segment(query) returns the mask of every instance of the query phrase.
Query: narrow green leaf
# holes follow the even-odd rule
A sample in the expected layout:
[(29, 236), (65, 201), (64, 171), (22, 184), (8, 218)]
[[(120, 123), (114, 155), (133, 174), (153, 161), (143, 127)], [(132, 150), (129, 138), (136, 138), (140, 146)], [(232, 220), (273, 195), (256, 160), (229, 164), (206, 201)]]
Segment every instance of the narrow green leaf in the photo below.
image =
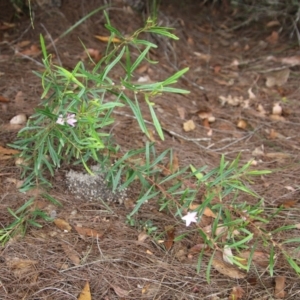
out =
[(148, 106), (150, 111), (153, 122), (155, 127), (158, 134), (162, 141), (163, 139), (164, 141), (164, 136), (163, 131), (160, 124), (155, 112), (152, 105), (151, 104)]
[(189, 71), (189, 67), (185, 68), (177, 72), (161, 83), (165, 86), (166, 85), (167, 85), (171, 84), (176, 83), (179, 78), (187, 72)]
[(105, 79), (107, 75), (110, 71), (121, 59), (122, 58), (126, 48), (124, 47), (123, 47), (118, 56), (107, 66), (106, 67), (103, 72), (101, 76), (102, 81), (103, 80)]
[(179, 40), (179, 38), (175, 35), (169, 32), (168, 30), (171, 30), (171, 28), (157, 27), (152, 28), (145, 31), (148, 32), (149, 32), (164, 36), (165, 36), (172, 39), (177, 40)]
[(70, 72), (62, 67), (56, 66), (55, 67), (59, 70), (60, 70), (62, 75), (63, 75), (69, 80), (73, 82), (82, 88), (85, 88), (83, 84), (79, 81), (78, 80), (73, 74), (73, 73)]
[(213, 261), (215, 254), (215, 250), (212, 254), (207, 266), (206, 273), (206, 279), (208, 283), (210, 283), (210, 279), (211, 269)]
[(253, 233), (250, 234), (246, 237), (243, 239), (232, 244), (230, 244), (231, 249), (232, 248), (236, 248), (237, 247), (245, 244), (253, 238)]
[(201, 171), (199, 171), (191, 164), (190, 163), (190, 168), (194, 176), (195, 176), (200, 182), (203, 177), (204, 176), (202, 172), (201, 174)]
[(44, 39), (41, 33), (40, 36), (40, 42), (43, 55), (44, 59), (47, 60), (47, 52)]
[(270, 272), (270, 276), (273, 277), (274, 273), (274, 247), (271, 243), (270, 248), (271, 246), (270, 252), (269, 267)]
[(282, 244), (293, 243), (295, 243), (300, 242), (300, 237), (298, 238), (294, 238), (288, 239), (283, 241)]
[(132, 65), (130, 71), (132, 74), (137, 67), (138, 67), (145, 57), (149, 51), (149, 50), (151, 47), (149, 44), (139, 56), (136, 60)]

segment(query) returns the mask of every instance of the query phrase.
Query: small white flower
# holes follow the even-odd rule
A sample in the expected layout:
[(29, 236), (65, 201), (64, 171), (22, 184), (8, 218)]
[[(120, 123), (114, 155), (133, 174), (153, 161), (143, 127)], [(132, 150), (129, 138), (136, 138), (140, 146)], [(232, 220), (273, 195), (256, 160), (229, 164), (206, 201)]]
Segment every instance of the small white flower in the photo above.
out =
[(62, 114), (60, 114), (56, 122), (56, 123), (61, 125), (65, 125), (65, 122), (69, 125), (73, 127), (75, 127), (75, 123), (77, 122), (75, 114), (72, 114), (68, 113), (65, 119)]
[(196, 223), (198, 218), (197, 216), (197, 212), (188, 212), (186, 216), (182, 217), (182, 221), (183, 219), (186, 223), (187, 228), (192, 222)]
[(64, 115), (60, 114), (56, 122), (57, 124), (64, 125), (64, 121), (63, 116)]
[(67, 124), (68, 124), (73, 127), (75, 126), (75, 124), (77, 121), (75, 117), (75, 114), (69, 114), (68, 112), (67, 117), (67, 121), (66, 119)]

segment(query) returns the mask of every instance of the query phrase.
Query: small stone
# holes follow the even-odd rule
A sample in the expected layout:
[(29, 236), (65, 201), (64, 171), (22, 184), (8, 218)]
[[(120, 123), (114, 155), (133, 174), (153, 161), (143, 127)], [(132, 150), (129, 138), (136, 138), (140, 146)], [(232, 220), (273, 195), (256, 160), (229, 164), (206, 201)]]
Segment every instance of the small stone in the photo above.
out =
[(21, 125), (26, 124), (27, 120), (27, 118), (25, 114), (19, 114), (15, 116), (10, 120), (10, 124), (17, 125)]
[(66, 181), (68, 188), (71, 193), (75, 195), (75, 198), (89, 200), (87, 201), (101, 200), (109, 202), (116, 202), (122, 204), (127, 197), (126, 189), (122, 190), (118, 189), (113, 192), (105, 179), (105, 173), (99, 173), (100, 168), (97, 166), (93, 166), (91, 170), (97, 174), (92, 175), (85, 173), (72, 170), (69, 171), (66, 176)]

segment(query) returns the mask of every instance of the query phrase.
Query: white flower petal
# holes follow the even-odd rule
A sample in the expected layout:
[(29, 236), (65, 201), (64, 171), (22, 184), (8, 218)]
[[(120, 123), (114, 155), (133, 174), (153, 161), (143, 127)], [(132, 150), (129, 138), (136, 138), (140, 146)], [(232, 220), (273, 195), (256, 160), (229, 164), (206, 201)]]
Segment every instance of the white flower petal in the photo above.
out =
[(198, 212), (188, 212), (186, 216), (182, 217), (182, 221), (183, 219), (186, 223), (187, 228), (192, 222), (197, 223), (197, 218), (198, 220), (197, 213)]

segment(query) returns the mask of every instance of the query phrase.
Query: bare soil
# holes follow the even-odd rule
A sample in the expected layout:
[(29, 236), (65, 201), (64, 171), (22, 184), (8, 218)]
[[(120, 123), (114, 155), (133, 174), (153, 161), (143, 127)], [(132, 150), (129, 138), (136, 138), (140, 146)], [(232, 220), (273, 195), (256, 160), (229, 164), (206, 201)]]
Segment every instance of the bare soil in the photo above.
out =
[[(238, 10), (234, 11), (225, 5), (218, 6), (202, 5), (202, 1), (162, 1), (159, 17), (162, 25), (175, 28), (174, 33), (181, 39), (177, 41), (155, 40), (159, 47), (150, 55), (160, 63), (146, 67), (136, 78), (147, 75), (154, 81), (161, 80), (186, 66), (191, 69), (176, 85), (191, 92), (187, 95), (162, 95), (155, 99), (155, 107), (164, 129), (165, 141), (160, 141), (151, 125), (158, 152), (171, 147), (176, 153), (181, 167), (192, 164), (198, 167), (206, 165), (210, 169), (218, 166), (222, 154), (230, 161), (241, 152), (241, 164), (254, 158), (257, 164), (254, 168), (274, 171), (270, 175), (257, 178), (250, 187), (260, 195), (269, 211), (284, 203), (288, 203), (279, 221), (273, 227), (300, 223), (299, 213), (300, 129), (298, 40), (287, 30), (280, 30), (281, 23), (270, 26), (271, 17), (247, 22), (248, 16)], [(36, 195), (36, 205), (44, 211), (68, 222), (73, 228), (67, 232), (50, 222), (41, 222), (42, 228), (28, 227), (25, 236), (17, 235), (0, 248), (0, 299), (77, 299), (88, 281), (93, 299), (229, 299), (234, 287), (240, 287), (245, 291), (241, 299), (274, 299), (275, 278), (285, 276), (284, 299), (300, 299), (299, 277), (284, 260), (281, 255), (276, 256), (273, 278), (265, 268), (252, 268), (245, 278), (235, 279), (225, 275), (212, 268), (210, 284), (205, 278), (209, 255), (204, 256), (200, 273), (196, 272), (198, 255), (188, 251), (199, 242), (198, 234), (189, 234), (180, 242), (175, 242), (169, 251), (155, 237), (166, 240), (166, 226), (175, 225), (175, 236), (188, 232), (190, 228), (171, 214), (159, 211), (156, 203), (147, 203), (135, 217), (143, 224), (149, 219), (158, 228), (155, 236), (139, 241), (144, 226), (131, 227), (126, 222), (126, 216), (133, 210), (131, 205), (79, 200), (66, 191), (63, 174), (59, 172), (53, 180), (54, 189), (49, 193), (64, 205), (58, 208)], [(44, 34), (47, 44), (51, 45), (51, 39), (55, 41), (55, 47), (49, 48), (56, 62), (71, 70), (82, 57), (84, 45), (104, 53), (106, 44), (95, 39), (94, 35), (109, 35), (104, 27), (105, 21), (101, 12), (91, 17), (63, 38), (56, 40), (60, 35), (88, 13), (103, 4), (102, 0), (83, 1), (64, 0), (61, 7), (37, 6), (34, 11), (34, 29), (27, 13), (18, 16), (9, 1), (0, 1), (0, 26), (10, 22), (14, 27), (0, 29), (0, 95), (9, 101), (0, 103), (0, 125), (6, 125), (12, 117), (20, 113), (30, 116), (39, 104), (42, 88), (40, 80), (32, 71), (43, 71), (41, 56), (23, 52), (33, 45), (39, 46), (39, 35)], [(0, 159), (0, 226), (4, 227), (14, 220), (6, 208), (15, 210), (25, 203), (33, 194), (21, 194), (14, 183), (21, 178), (13, 159)], [(121, 109), (115, 116), (116, 122), (112, 129), (112, 135), (123, 151), (143, 146), (147, 140), (140, 132), (136, 120), (129, 116), (131, 110)], [(112, 24), (124, 34), (129, 34), (143, 25), (143, 15), (124, 8), (123, 1), (115, 1), (109, 12)], [(16, 138), (16, 132), (8, 131), (4, 126), (0, 128), (0, 146), (5, 147)], [(100, 234), (99, 238), (89, 237), (76, 231), (74, 226), (89, 228)], [(198, 118), (198, 112), (211, 112), (216, 120), (209, 124)], [(188, 132), (183, 129), (183, 123), (192, 119), (197, 127)], [(272, 112), (276, 102), (282, 107), (282, 112), (274, 116)], [(145, 120), (152, 120), (141, 102)], [(290, 70), (285, 81), (282, 74), (274, 71)], [(294, 245), (293, 250), (300, 260), (298, 245)], [(288, 235), (298, 237), (299, 233), (292, 229)], [(278, 243), (282, 243), (287, 236), (278, 236)], [(185, 115), (182, 119), (177, 110), (184, 109)], [(251, 205), (258, 199), (247, 198)], [(294, 63), (281, 59), (294, 58)]]

